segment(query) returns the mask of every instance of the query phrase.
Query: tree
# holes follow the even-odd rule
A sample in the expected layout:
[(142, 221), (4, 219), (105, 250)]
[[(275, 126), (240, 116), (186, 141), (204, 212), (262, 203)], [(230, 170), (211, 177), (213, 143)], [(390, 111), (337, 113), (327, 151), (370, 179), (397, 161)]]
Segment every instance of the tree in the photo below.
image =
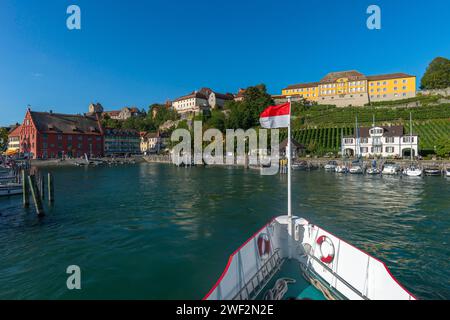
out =
[(236, 129), (240, 128), (246, 130), (252, 127), (255, 127), (259, 125), (259, 116), (263, 110), (274, 103), (271, 97), (268, 93), (264, 84), (261, 84), (256, 86), (250, 87), (245, 90), (243, 101), (230, 101), (225, 105), (225, 109), (229, 111), (229, 115), (225, 123), (227, 128), (231, 128)]
[(212, 110), (210, 118), (206, 121), (206, 126), (209, 128), (214, 128), (224, 132), (226, 128), (225, 129), (225, 124), (226, 118), (225, 120), (225, 115), (222, 111), (218, 110)]
[[(166, 121), (171, 120), (173, 121), (178, 120), (179, 117), (176, 111), (172, 109), (167, 108), (165, 105), (160, 105), (154, 104), (150, 106), (150, 110), (148, 114), (147, 113), (147, 118), (151, 119), (153, 123), (155, 128), (159, 128), (159, 126), (166, 122)], [(155, 108), (156, 106), (158, 109), (154, 118), (151, 109)]]
[(450, 156), (450, 140), (447, 136), (447, 138), (442, 138), (437, 142), (436, 147), (436, 154), (440, 157), (441, 157), (445, 158)]
[(7, 148), (8, 142), (8, 130), (5, 128), (0, 128), (0, 150), (5, 150)]
[(421, 81), (421, 89), (425, 90), (436, 89), (441, 89), (450, 87), (450, 60), (442, 57), (438, 57), (433, 60), (428, 67)]

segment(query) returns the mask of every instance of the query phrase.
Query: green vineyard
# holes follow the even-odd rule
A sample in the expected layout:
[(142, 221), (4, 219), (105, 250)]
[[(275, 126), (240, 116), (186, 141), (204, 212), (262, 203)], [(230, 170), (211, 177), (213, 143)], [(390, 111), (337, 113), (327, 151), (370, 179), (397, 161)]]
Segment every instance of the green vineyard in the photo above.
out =
[[(329, 152), (336, 153), (340, 151), (342, 134), (345, 136), (354, 135), (354, 125), (348, 125), (346, 126), (339, 126), (315, 128), (308, 128), (297, 130), (293, 130), (293, 138), (298, 142), (302, 144), (307, 148), (309, 152), (313, 152), (319, 155), (324, 154)], [(434, 119), (436, 120), (417, 121), (413, 121), (413, 132), (419, 135), (420, 149), (427, 152), (433, 151), (436, 142), (443, 138), (450, 139), (450, 119)], [(404, 125), (405, 134), (409, 133), (409, 121), (392, 121), (390, 125)], [(286, 132), (282, 132), (281, 137), (283, 140), (287, 136)], [(370, 126), (372, 123), (363, 123), (359, 126)]]
[[(334, 106), (322, 105), (307, 106), (293, 103), (294, 118), (292, 123), (293, 129), (293, 138), (306, 147), (308, 152), (319, 155), (331, 152), (336, 153), (341, 150), (341, 136), (354, 135), (355, 125), (355, 119), (358, 118), (359, 127), (370, 127), (375, 119), (375, 124), (380, 126), (397, 125), (403, 125), (405, 134), (409, 134), (409, 119), (411, 113), (413, 120), (413, 132), (419, 135), (421, 153), (433, 153), (437, 142), (443, 139), (450, 139), (450, 104), (446, 103), (436, 104), (440, 97), (418, 97), (413, 99), (393, 102), (388, 106), (373, 106), (338, 108)], [(422, 107), (404, 107), (404, 102), (421, 101)], [(281, 138), (287, 138), (287, 133), (282, 131)], [(392, 107), (396, 104), (400, 104), (396, 107)]]

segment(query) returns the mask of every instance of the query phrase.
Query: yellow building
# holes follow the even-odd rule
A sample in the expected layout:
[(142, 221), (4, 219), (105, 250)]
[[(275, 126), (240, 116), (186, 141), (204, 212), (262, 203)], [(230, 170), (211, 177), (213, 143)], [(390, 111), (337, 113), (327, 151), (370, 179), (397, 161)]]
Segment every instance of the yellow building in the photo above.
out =
[(399, 73), (371, 76), (367, 76), (355, 70), (349, 71), (328, 73), (320, 82), (299, 84), (289, 86), (282, 90), (282, 95), (285, 96), (301, 97), (309, 101), (317, 102), (320, 104), (329, 104), (341, 107), (348, 106), (361, 106), (370, 102), (374, 102), (394, 100), (410, 98), (416, 96), (416, 77), (409, 74)]
[(288, 87), (282, 90), (282, 95), (285, 96), (289, 96), (298, 95), (310, 101), (317, 101), (319, 96), (319, 83), (315, 82), (316, 83), (307, 83), (288, 86)]

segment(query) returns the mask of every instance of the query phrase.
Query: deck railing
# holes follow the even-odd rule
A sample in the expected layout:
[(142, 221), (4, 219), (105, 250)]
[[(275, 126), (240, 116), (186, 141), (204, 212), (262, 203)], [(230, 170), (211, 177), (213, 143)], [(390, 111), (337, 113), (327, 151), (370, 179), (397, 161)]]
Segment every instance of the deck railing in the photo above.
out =
[(285, 260), (280, 257), (279, 250), (276, 250), (273, 254), (262, 266), (256, 273), (244, 286), (232, 300), (252, 300), (256, 299), (261, 292), (276, 273), (279, 271)]

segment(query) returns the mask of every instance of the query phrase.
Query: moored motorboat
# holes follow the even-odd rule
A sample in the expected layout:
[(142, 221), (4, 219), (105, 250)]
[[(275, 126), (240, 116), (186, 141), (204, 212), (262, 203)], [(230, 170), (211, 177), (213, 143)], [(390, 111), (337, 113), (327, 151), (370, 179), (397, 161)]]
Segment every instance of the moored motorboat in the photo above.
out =
[(291, 165), (291, 168), (294, 170), (302, 170), (304, 171), (309, 169), (309, 166), (307, 162), (305, 161), (299, 161), (301, 162), (296, 162)]
[(335, 172), (337, 173), (341, 173), (345, 174), (349, 172), (349, 170), (347, 166), (345, 165), (340, 165), (336, 167)]
[(350, 173), (353, 174), (363, 174), (363, 170), (361, 166), (357, 165), (352, 165), (352, 166), (349, 170)]
[(338, 165), (336, 161), (329, 161), (324, 167), (325, 170), (328, 171), (334, 172), (336, 169), (336, 168)]
[(446, 168), (445, 171), (445, 173), (446, 177), (450, 177), (450, 168)]
[(408, 167), (403, 171), (404, 176), (405, 175), (408, 176), (417, 177), (422, 176), (423, 172), (424, 171), (420, 168), (412, 165)]
[(363, 165), (361, 160), (355, 160), (357, 161), (353, 161), (351, 167), (349, 169), (350, 174), (363, 174)]
[(367, 174), (370, 175), (377, 175), (381, 174), (381, 170), (376, 167), (370, 167), (372, 168), (368, 168), (366, 171)]
[(441, 169), (438, 167), (429, 167), (424, 169), (424, 174), (428, 176), (440, 176), (442, 173)]
[(383, 167), (382, 174), (385, 175), (395, 175), (399, 173), (400, 172), (400, 168), (398, 164), (391, 162), (386, 162)]

